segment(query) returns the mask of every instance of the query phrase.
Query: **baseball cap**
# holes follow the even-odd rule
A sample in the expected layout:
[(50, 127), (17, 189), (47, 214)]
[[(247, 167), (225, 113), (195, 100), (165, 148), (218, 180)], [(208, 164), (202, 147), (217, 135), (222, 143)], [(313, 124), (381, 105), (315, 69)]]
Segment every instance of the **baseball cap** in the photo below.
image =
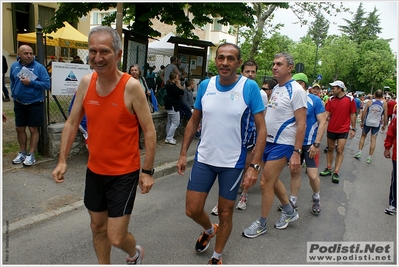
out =
[(308, 83), (308, 79), (306, 75), (307, 74), (301, 73), (297, 73), (295, 74), (294, 74), (292, 78), (296, 81), (305, 81), (303, 82)]
[(317, 87), (320, 89), (321, 89), (321, 86), (320, 85), (316, 83), (316, 84), (313, 85), (312, 88)]
[(345, 84), (341, 81), (337, 80), (332, 83), (328, 83), (331, 85), (329, 86), (337, 86), (343, 89), (346, 89)]

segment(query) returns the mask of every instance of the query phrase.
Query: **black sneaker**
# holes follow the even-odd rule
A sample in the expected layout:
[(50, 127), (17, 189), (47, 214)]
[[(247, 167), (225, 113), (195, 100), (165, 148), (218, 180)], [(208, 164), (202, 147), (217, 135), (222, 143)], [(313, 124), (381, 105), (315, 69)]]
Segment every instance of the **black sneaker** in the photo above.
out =
[(208, 265), (222, 265), (222, 259), (211, 258), (208, 263)]
[(213, 224), (214, 229), (214, 233), (211, 235), (206, 234), (206, 232), (204, 231), (199, 238), (196, 243), (195, 249), (198, 253), (202, 253), (203, 252), (208, 248), (210, 244), (210, 240), (216, 235), (218, 228), (218, 224)]

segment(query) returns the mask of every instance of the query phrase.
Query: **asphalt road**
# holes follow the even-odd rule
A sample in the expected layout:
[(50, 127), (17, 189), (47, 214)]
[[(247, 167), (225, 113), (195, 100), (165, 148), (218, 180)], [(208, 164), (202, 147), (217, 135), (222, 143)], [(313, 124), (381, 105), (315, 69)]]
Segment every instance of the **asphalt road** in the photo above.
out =
[[(340, 172), (341, 180), (340, 184), (333, 184), (330, 177), (321, 177), (322, 213), (317, 217), (310, 213), (311, 199), (311, 191), (304, 169), (302, 173), (302, 183), (298, 201), (300, 218), (283, 230), (274, 229), (273, 225), (279, 218), (280, 214), (277, 210), (278, 200), (274, 202), (272, 211), (268, 219), (269, 227), (266, 234), (254, 239), (245, 238), (241, 234), (242, 230), (249, 226), (259, 215), (261, 198), (259, 183), (250, 189), (247, 209), (243, 211), (236, 210), (234, 214), (234, 224), (232, 233), (223, 253), (223, 264), (246, 265), (272, 265), (276, 264), (291, 265), (310, 265), (307, 261), (307, 241), (366, 241), (370, 242), (383, 241), (395, 242), (395, 259), (391, 264), (396, 264), (397, 217), (383, 214), (388, 202), (388, 194), (392, 164), (390, 160), (386, 160), (382, 155), (384, 134), (380, 134), (377, 140), (377, 147), (371, 165), (365, 162), (366, 156), (360, 162), (352, 157), (357, 150), (360, 130), (355, 137), (346, 144), (344, 163)], [(183, 264), (206, 264), (212, 254), (214, 247), (214, 239), (206, 252), (198, 255), (194, 250), (195, 241), (203, 229), (185, 215), (185, 192), (189, 173), (189, 169), (183, 177), (175, 173), (158, 178), (151, 192), (145, 196), (138, 193), (129, 228), (145, 251), (144, 264), (178, 265)], [(84, 265), (97, 263), (92, 244), (89, 217), (84, 207), (80, 206), (71, 211), (60, 214), (36, 224), (7, 232), (8, 220), (3, 217), (3, 264), (55, 264), (62, 265), (67, 264)], [(112, 264), (125, 264), (125, 253), (118, 249), (112, 249)], [(217, 183), (209, 194), (205, 209), (210, 211), (217, 201)], [(289, 185), (289, 173), (286, 167), (280, 177), (285, 184)], [(320, 170), (325, 167), (326, 158), (323, 152), (320, 159)], [(83, 180), (80, 188), (72, 188), (74, 192), (83, 190)], [(213, 222), (218, 222), (217, 217), (210, 215)], [(370, 142), (366, 141), (364, 153)], [(30, 205), (22, 200), (19, 204)]]

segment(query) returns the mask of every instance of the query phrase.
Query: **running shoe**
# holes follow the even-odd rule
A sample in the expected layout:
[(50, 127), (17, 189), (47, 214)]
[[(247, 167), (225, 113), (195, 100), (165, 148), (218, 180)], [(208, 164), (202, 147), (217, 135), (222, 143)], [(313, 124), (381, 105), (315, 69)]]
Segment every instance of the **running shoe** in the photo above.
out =
[(127, 265), (140, 265), (142, 262), (144, 258), (144, 250), (141, 246), (137, 245), (136, 244), (136, 249), (138, 253), (138, 255), (134, 260), (130, 260), (129, 257), (127, 257), (126, 262)]
[(299, 217), (299, 215), (297, 211), (295, 209), (294, 212), (290, 215), (288, 215), (284, 210), (281, 212), (281, 216), (279, 220), (279, 221), (276, 222), (274, 226), (277, 229), (281, 230), (287, 228), (288, 224), (291, 222), (296, 221)]
[(216, 204), (214, 208), (211, 210), (211, 214), (215, 216), (218, 216), (218, 204)]
[(317, 216), (318, 216), (321, 210), (320, 199), (321, 198), (316, 198), (312, 197), (312, 201), (313, 203), (311, 209), (312, 214), (316, 215)]
[(332, 176), (332, 182), (338, 184), (339, 184), (339, 174), (334, 172)]
[(36, 161), (34, 157), (34, 154), (27, 154), (27, 155), (24, 161), (23, 160), (23, 165), (25, 166), (29, 166), (34, 165), (32, 164), (36, 162)]
[(326, 168), (325, 169), (325, 170), (321, 172), (320, 171), (320, 176), (328, 176), (332, 174), (333, 173), (332, 169)]
[(359, 160), (361, 159), (361, 152), (360, 151), (358, 152), (354, 155), (354, 159), (355, 158)]
[(167, 144), (176, 145), (177, 141), (174, 139), (170, 139), (172, 140), (165, 139), (165, 143)]
[(208, 265), (222, 265), (222, 258), (218, 259), (214, 258), (211, 258), (208, 263)]
[(327, 146), (324, 150), (324, 153), (327, 153), (328, 152), (328, 148)]
[(236, 206), (237, 209), (240, 210), (245, 210), (246, 208), (247, 197), (245, 195), (241, 195), (240, 200)]
[(13, 164), (18, 164), (23, 163), (27, 155), (21, 152), (19, 152), (17, 156), (12, 161)]
[(385, 213), (389, 215), (395, 215), (396, 213), (396, 207), (392, 206), (389, 206), (389, 207), (385, 209)]
[[(298, 206), (295, 204), (297, 203), (295, 203), (290, 200), (289, 199), (291, 206), (294, 208), (292, 209), (298, 210)], [(280, 211), (284, 210), (282, 205), (281, 204), (276, 208)]]
[(208, 248), (210, 244), (210, 240), (216, 235), (218, 228), (218, 224), (213, 223), (214, 233), (211, 235), (206, 234), (206, 232), (204, 231), (199, 238), (196, 243), (196, 244), (195, 248), (198, 253), (202, 253), (203, 252)]
[(260, 223), (259, 220), (256, 220), (246, 229), (242, 232), (242, 235), (248, 238), (254, 238), (267, 232), (267, 222), (266, 224), (263, 228)]
[(371, 164), (372, 160), (372, 157), (369, 156), (366, 161), (366, 163)]

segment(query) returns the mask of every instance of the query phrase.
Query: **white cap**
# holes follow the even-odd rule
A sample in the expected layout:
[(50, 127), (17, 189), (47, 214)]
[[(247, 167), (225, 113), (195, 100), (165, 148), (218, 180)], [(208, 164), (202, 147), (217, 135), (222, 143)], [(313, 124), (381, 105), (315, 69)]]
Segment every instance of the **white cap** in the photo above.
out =
[(328, 83), (331, 85), (329, 86), (337, 86), (343, 89), (346, 89), (345, 84), (341, 81), (337, 80), (332, 83)]

